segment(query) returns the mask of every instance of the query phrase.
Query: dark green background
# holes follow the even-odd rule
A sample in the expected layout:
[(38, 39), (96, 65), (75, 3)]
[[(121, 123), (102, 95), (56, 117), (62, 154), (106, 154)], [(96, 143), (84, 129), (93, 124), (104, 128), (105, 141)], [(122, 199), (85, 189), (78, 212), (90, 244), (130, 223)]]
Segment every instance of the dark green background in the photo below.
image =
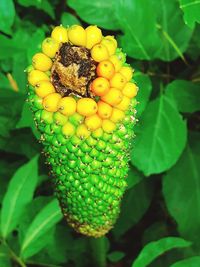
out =
[[(73, 266), (77, 267), (92, 266), (106, 266), (122, 267), (126, 266), (139, 267), (200, 267), (200, 261), (200, 55), (200, 2), (195, 0), (79, 0), (61, 1), (57, 0), (0, 0), (0, 148), (1, 152), (0, 169), (0, 267), (21, 266)], [(53, 196), (53, 190), (43, 158), (39, 156), (42, 148), (37, 140), (38, 134), (33, 122), (31, 113), (26, 102), (26, 77), (25, 68), (30, 64), (33, 54), (39, 51), (42, 40), (49, 35), (54, 26), (60, 24), (66, 25), (79, 24), (85, 26), (95, 24), (102, 28), (103, 34), (115, 35), (120, 46), (127, 55), (127, 61), (135, 68), (134, 78), (139, 87), (137, 114), (138, 123), (134, 130), (136, 135), (130, 157), (130, 171), (128, 177), (128, 189), (123, 199), (120, 217), (112, 231), (104, 238), (96, 240), (78, 235), (63, 220), (57, 201)]]

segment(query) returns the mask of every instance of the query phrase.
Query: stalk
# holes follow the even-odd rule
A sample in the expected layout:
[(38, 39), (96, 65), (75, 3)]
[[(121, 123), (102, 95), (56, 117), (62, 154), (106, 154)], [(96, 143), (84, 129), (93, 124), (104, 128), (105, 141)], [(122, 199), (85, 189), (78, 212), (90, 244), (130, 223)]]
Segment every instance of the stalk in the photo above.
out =
[(92, 255), (92, 256), (95, 266), (100, 267), (106, 267), (107, 263), (106, 265), (106, 239), (105, 237), (101, 237), (99, 238), (91, 238), (90, 240), (90, 244)]

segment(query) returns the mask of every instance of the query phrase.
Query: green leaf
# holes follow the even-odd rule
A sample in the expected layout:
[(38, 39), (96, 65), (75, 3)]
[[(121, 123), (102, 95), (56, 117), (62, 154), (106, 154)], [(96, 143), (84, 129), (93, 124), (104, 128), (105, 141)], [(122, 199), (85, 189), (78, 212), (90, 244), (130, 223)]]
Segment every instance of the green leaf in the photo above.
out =
[(3, 267), (9, 267), (13, 266), (11, 264), (10, 256), (6, 248), (2, 245), (0, 245), (0, 266)]
[(187, 133), (186, 124), (182, 119), (178, 112), (176, 107), (171, 99), (165, 95), (161, 94), (159, 97), (149, 103), (138, 124), (136, 136), (133, 149), (131, 153), (131, 160), (132, 164), (142, 171), (147, 176), (154, 173), (160, 173), (168, 169), (174, 165), (180, 156), (185, 146), (186, 142), (186, 137)]
[(193, 31), (185, 25), (182, 17), (182, 13), (178, 6), (178, 4), (176, 0), (167, 1), (163, 0), (153, 0), (157, 16), (157, 27), (159, 31), (160, 35), (160, 39), (161, 43), (157, 48), (157, 52), (156, 57), (157, 57), (165, 61), (171, 61), (179, 56), (184, 62), (185, 59), (183, 54), (186, 50), (191, 37)]
[(136, 168), (131, 165), (130, 165), (128, 173), (127, 180), (128, 187), (127, 189), (131, 188), (140, 182), (141, 182), (141, 181), (144, 177), (142, 173), (137, 170)]
[[(157, 46), (160, 46), (160, 42), (156, 27), (155, 28), (156, 22), (156, 14), (150, 1), (142, 0), (134, 0), (136, 1), (129, 0), (126, 0), (117, 2), (116, 11), (116, 15), (118, 20), (120, 24), (120, 29), (123, 31), (124, 35), (119, 38), (120, 44), (125, 52), (130, 56), (134, 58), (143, 59), (149, 60), (154, 57), (154, 55), (157, 50)], [(144, 20), (149, 23), (145, 23), (145, 28), (140, 26), (144, 24)]]
[(180, 4), (180, 8), (183, 10), (184, 14), (184, 18), (185, 22), (189, 27), (194, 28), (196, 22), (200, 23), (200, 11), (199, 13), (200, 7), (200, 1), (198, 0), (179, 0)]
[(56, 199), (55, 199), (48, 204), (38, 213), (29, 227), (27, 231), (24, 239), (21, 246), (21, 251), (20, 253), (23, 258), (29, 258), (35, 254), (40, 250), (43, 248), (43, 243), (40, 242), (40, 238), (50, 229), (55, 226), (55, 224), (61, 220), (62, 216), (62, 214), (60, 208)]
[(186, 259), (185, 259), (181, 261), (179, 261), (171, 265), (170, 267), (196, 267), (200, 266), (200, 257), (196, 256), (197, 257), (193, 257)]
[(121, 260), (123, 257), (124, 259), (125, 253), (121, 251), (114, 251), (110, 253), (109, 253), (107, 257), (108, 257), (109, 261), (113, 262), (117, 262)]
[(190, 242), (185, 240), (181, 238), (175, 237), (166, 237), (156, 241), (154, 241), (146, 245), (142, 250), (139, 255), (134, 262), (133, 261), (132, 267), (143, 267), (147, 266), (152, 262), (158, 257), (164, 253), (172, 249), (177, 248), (183, 248), (188, 247), (192, 244)]
[(9, 184), (8, 189), (4, 197), (2, 205), (1, 216), (1, 233), (4, 238), (7, 237), (10, 232), (15, 228), (19, 221), (22, 213), (26, 206), (32, 199), (35, 188), (37, 183), (38, 175), (37, 170), (38, 156), (36, 156), (26, 164), (20, 167), (16, 172), (12, 178)]
[(15, 16), (15, 9), (14, 5), (13, 0), (1, 0), (0, 3), (0, 31), (5, 32), (3, 33), (11, 34), (12, 32), (11, 27), (13, 24)]
[(178, 229), (181, 235), (186, 238), (195, 242), (200, 249), (199, 231), (200, 227), (200, 164), (199, 166), (200, 158), (200, 137), (199, 133), (194, 133), (189, 136), (189, 142), (184, 151), (181, 157), (175, 166), (164, 176), (163, 181), (163, 191), (165, 199), (168, 209), (170, 213), (176, 221), (178, 225)]
[(61, 24), (66, 27), (69, 26), (71, 26), (75, 24), (77, 25), (81, 25), (80, 21), (77, 19), (78, 18), (69, 13), (65, 12), (63, 12), (61, 18)]
[(38, 1), (32, 0), (18, 0), (18, 3), (23, 6), (28, 7), (32, 6), (38, 9), (43, 11), (49, 15), (53, 19), (55, 19), (55, 15), (54, 8), (50, 3), (48, 0), (36, 0)]
[(136, 72), (135, 74), (134, 72), (134, 80), (139, 88), (139, 90), (136, 98), (139, 103), (138, 104), (136, 108), (137, 112), (136, 116), (139, 117), (140, 117), (143, 111), (145, 110), (146, 106), (148, 103), (152, 88), (152, 86), (150, 78), (145, 74), (140, 72)]
[(113, 232), (116, 238), (118, 238), (123, 235), (126, 231), (136, 224), (141, 218), (148, 208), (150, 204), (152, 197), (153, 190), (152, 189), (151, 185), (145, 180), (137, 184), (126, 192), (123, 198), (122, 203), (120, 216), (116, 224), (113, 229)]
[(97, 0), (93, 1), (89, 0), (81, 1), (83, 0), (71, 0), (67, 1), (68, 5), (75, 10), (80, 17), (85, 21), (90, 24), (94, 24), (106, 29), (113, 30), (119, 29), (119, 24), (115, 16), (114, 7), (116, 5), (116, 1), (114, 0), (106, 1), (108, 0)]
[(167, 86), (166, 90), (166, 94), (172, 99), (176, 102), (179, 111), (182, 112), (187, 112), (191, 113), (200, 110), (200, 100), (199, 102), (200, 96), (200, 84), (195, 84), (189, 81), (181, 80), (175, 80)]

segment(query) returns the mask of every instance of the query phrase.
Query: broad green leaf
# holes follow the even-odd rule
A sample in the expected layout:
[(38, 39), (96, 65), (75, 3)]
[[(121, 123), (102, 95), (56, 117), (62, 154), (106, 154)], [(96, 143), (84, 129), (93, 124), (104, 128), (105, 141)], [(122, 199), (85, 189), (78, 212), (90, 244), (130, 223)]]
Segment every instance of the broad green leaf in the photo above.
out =
[(77, 17), (76, 17), (69, 13), (65, 12), (63, 14), (62, 12), (61, 20), (61, 24), (66, 27), (69, 26), (75, 25), (73, 24), (79, 25), (81, 24)]
[[(199, 39), (200, 33), (200, 24), (198, 24), (195, 28), (191, 39), (187, 50), (186, 52), (189, 57), (194, 61), (196, 61), (200, 55), (200, 37)], [(198, 81), (200, 81), (199, 77), (197, 76)]]
[(186, 259), (185, 259), (181, 261), (179, 261), (171, 265), (170, 267), (196, 267), (200, 266), (200, 257), (196, 256), (197, 257), (193, 257)]
[(152, 88), (151, 80), (150, 79), (147, 75), (140, 72), (135, 72), (133, 76), (134, 80), (139, 88), (138, 94), (137, 94), (136, 98), (139, 103), (138, 103), (136, 108), (137, 112), (136, 117), (140, 117), (143, 111), (145, 110), (146, 106), (148, 103)]
[(81, 1), (83, 0), (70, 0), (66, 2), (68, 3), (68, 5), (75, 10), (80, 17), (82, 19), (88, 23), (90, 24), (94, 24), (103, 28), (113, 30), (119, 29), (119, 24), (115, 16), (114, 8), (116, 4), (115, 0), (106, 1), (108, 0), (97, 0), (93, 1), (89, 0)]
[(186, 238), (190, 240), (194, 241), (194, 243), (200, 247), (199, 233), (200, 225), (200, 163), (200, 153), (199, 155), (200, 147), (200, 135), (196, 133), (189, 136), (189, 142), (186, 147), (181, 157), (175, 166), (164, 176), (163, 181), (163, 191), (167, 207), (170, 213), (176, 221), (178, 225), (178, 229), (181, 235)]
[(132, 267), (146, 267), (158, 257), (164, 253), (172, 249), (179, 248), (183, 248), (188, 247), (192, 244), (190, 242), (185, 240), (181, 238), (175, 237), (166, 237), (156, 241), (154, 241), (146, 245), (141, 251), (139, 255), (134, 262), (133, 261)]
[(186, 50), (189, 42), (192, 35), (192, 30), (186, 25), (184, 23), (181, 10), (179, 8), (177, 0), (164, 1), (166, 0), (153, 0), (157, 16), (157, 27), (159, 31), (160, 35), (160, 44), (157, 48), (157, 52), (156, 57), (157, 57), (165, 61), (170, 61), (178, 57), (182, 58), (183, 61), (186, 61), (183, 54)]
[(14, 5), (13, 0), (1, 0), (0, 3), (0, 31), (5, 32), (3, 33), (11, 34), (12, 32), (11, 27), (13, 24), (15, 16), (15, 9)]
[(198, 0), (179, 0), (180, 4), (180, 8), (183, 10), (184, 14), (184, 18), (185, 22), (189, 27), (194, 28), (196, 22), (200, 23), (200, 11), (199, 13), (200, 7), (200, 1)]
[(128, 173), (127, 180), (128, 187), (127, 189), (131, 188), (140, 182), (141, 182), (141, 181), (144, 177), (145, 176), (134, 167), (131, 165), (130, 165)]
[(19, 221), (22, 213), (26, 206), (32, 199), (35, 188), (37, 183), (38, 175), (37, 171), (38, 161), (38, 156), (35, 156), (34, 158), (24, 165), (19, 168), (13, 176), (10, 182), (6, 193), (3, 200), (1, 214), (1, 233), (4, 238), (7, 237), (10, 232), (15, 228)]
[(27, 51), (27, 55), (28, 63), (31, 64), (31, 60), (34, 54), (38, 52), (41, 52), (41, 46), (42, 42), (45, 38), (45, 33), (43, 29), (41, 28), (39, 28), (32, 34), (31, 39), (31, 43), (29, 43), (28, 48), (26, 51)]
[(62, 217), (62, 214), (60, 208), (56, 199), (52, 201), (43, 208), (36, 216), (33, 221), (30, 225), (27, 231), (24, 239), (21, 246), (21, 251), (20, 253), (23, 258), (28, 258), (35, 254), (40, 250), (42, 249), (43, 245), (40, 241), (39, 243), (41, 237), (49, 230), (53, 227), (54, 227), (56, 223), (60, 221)]
[[(142, 0), (122, 0), (117, 2), (116, 9), (116, 14), (118, 21), (120, 24), (120, 28), (124, 34), (119, 39), (121, 45), (124, 51), (130, 56), (134, 58), (140, 59), (144, 59), (149, 60), (154, 57), (154, 55), (158, 48), (157, 46), (160, 46), (160, 42), (156, 27), (155, 28), (156, 22), (156, 14), (150, 1)], [(145, 22), (145, 27), (140, 25), (144, 25)]]
[(151, 202), (153, 190), (152, 191), (152, 186), (145, 180), (137, 184), (126, 192), (123, 198), (122, 203), (120, 216), (116, 224), (113, 229), (113, 232), (116, 238), (118, 238), (123, 235), (123, 234), (137, 223), (141, 218), (148, 208)]
[(0, 266), (3, 267), (9, 267), (13, 266), (11, 265), (11, 261), (9, 253), (6, 248), (2, 245), (0, 245)]
[(117, 262), (121, 260), (123, 257), (124, 259), (125, 253), (121, 251), (114, 251), (110, 253), (109, 253), (107, 257), (109, 260), (109, 261), (113, 262)]
[(133, 148), (131, 154), (131, 160), (132, 164), (142, 171), (147, 176), (154, 173), (160, 173), (168, 169), (174, 165), (180, 156), (185, 146), (186, 142), (186, 137), (187, 133), (186, 124), (183, 120), (178, 111), (174, 103), (170, 98), (165, 95), (161, 94), (159, 97), (149, 103), (142, 116), (139, 122)]
[(181, 80), (175, 80), (167, 86), (166, 90), (166, 94), (172, 99), (176, 102), (179, 111), (182, 112), (194, 112), (200, 110), (200, 100), (199, 102), (200, 96), (200, 84), (195, 84), (189, 81)]
[(3, 88), (11, 90), (11, 86), (9, 82), (8, 77), (4, 74), (0, 72), (0, 80), (1, 82), (0, 87)]
[(51, 1), (45, 0), (36, 0), (38, 1), (32, 0), (18, 0), (18, 3), (23, 6), (28, 7), (30, 7), (31, 6), (36, 8), (42, 10), (50, 16), (51, 16), (51, 18), (55, 19), (55, 14), (53, 5), (51, 5)]

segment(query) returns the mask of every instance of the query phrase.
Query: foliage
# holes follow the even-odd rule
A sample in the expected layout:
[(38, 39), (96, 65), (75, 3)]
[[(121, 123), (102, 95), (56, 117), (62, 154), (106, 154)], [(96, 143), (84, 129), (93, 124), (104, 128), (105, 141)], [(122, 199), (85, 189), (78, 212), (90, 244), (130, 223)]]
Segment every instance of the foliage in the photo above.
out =
[[(140, 0), (107, 1), (71, 0), (66, 1), (56, 0), (44, 0), (38, 1), (26, 0), (0, 0), (0, 148), (1, 152), (0, 171), (0, 267), (21, 266), (75, 266), (80, 267), (97, 265), (104, 267), (106, 260), (110, 266), (119, 266), (194, 267), (200, 266), (200, 244), (199, 240), (200, 218), (200, 169), (199, 164), (200, 156), (200, 63), (200, 2), (193, 0), (154, 0), (150, 1)], [(54, 197), (48, 170), (39, 156), (42, 148), (37, 141), (38, 134), (26, 102), (26, 75), (24, 71), (29, 64), (34, 53), (40, 49), (41, 42), (54, 25), (61, 24), (65, 25), (80, 24), (84, 26), (95, 24), (102, 28), (104, 34), (116, 35), (119, 45), (127, 54), (128, 62), (135, 68), (134, 79), (139, 87), (137, 112), (138, 123), (134, 130), (136, 135), (133, 141), (128, 179), (128, 188), (123, 200), (120, 218), (111, 232), (99, 242), (76, 234), (68, 227), (62, 217), (57, 201)]]

